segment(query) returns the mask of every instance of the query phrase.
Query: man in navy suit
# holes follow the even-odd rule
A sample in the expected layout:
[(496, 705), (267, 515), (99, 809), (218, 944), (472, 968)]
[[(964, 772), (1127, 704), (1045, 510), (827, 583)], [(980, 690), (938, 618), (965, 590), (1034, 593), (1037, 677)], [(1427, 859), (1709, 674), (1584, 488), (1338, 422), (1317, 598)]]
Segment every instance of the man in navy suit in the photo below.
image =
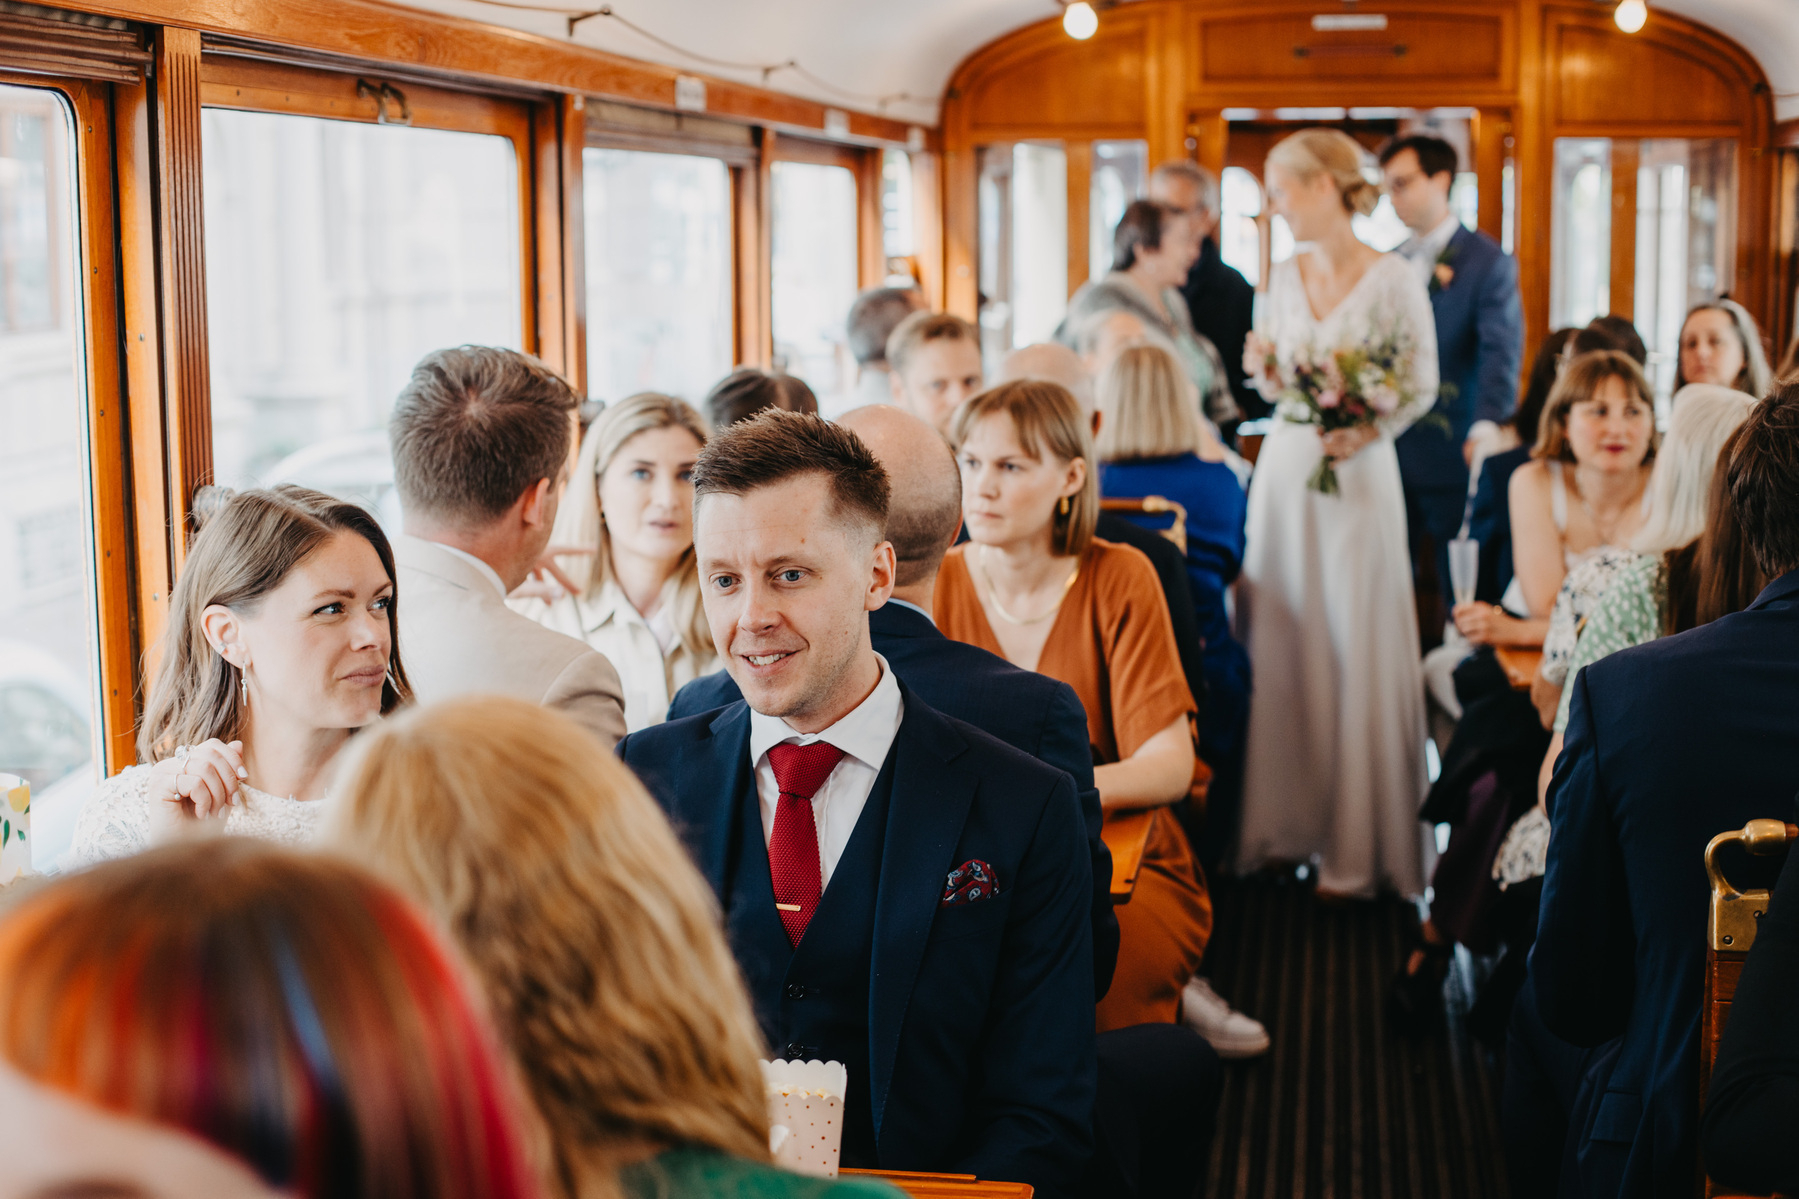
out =
[(1416, 422), (1396, 443), (1405, 498), (1414, 574), (1421, 570), (1420, 555), (1428, 539), (1434, 550), (1440, 594), (1447, 596), (1449, 584), (1447, 546), (1461, 528), (1469, 488), (1470, 436), (1476, 422), (1506, 420), (1517, 403), (1523, 347), (1523, 322), (1516, 261), (1486, 234), (1466, 229), (1448, 207), (1457, 165), (1456, 151), (1445, 140), (1425, 133), (1395, 138), (1381, 150), (1380, 160), (1395, 212), (1414, 234), (1398, 251), (1414, 264), (1430, 295), (1436, 324), (1441, 391), (1432, 414), (1442, 419)]
[[(1576, 676), (1565, 743), (1547, 798), (1552, 825), (1538, 934), (1529, 967), (1536, 1011), (1548, 1032), (1580, 1048), (1616, 1043), (1585, 1061), (1568, 1134), (1569, 1168), (1580, 1195), (1682, 1197), (1694, 1193), (1698, 1088), (1697, 1065), (1709, 889), (1702, 856), (1710, 838), (1759, 817), (1785, 818), (1799, 783), (1799, 386), (1788, 385), (1763, 402), (1745, 423), (1731, 461), (1721, 464), (1744, 538), (1770, 583), (1747, 610), (1684, 633), (1606, 657)], [(1536, 1030), (1514, 1024), (1515, 1041)]]
[(1047, 1197), (1071, 1195), (1091, 1153), (1095, 1078), (1090, 861), (1076, 789), (1068, 775), (928, 707), (872, 648), (867, 614), (886, 603), (896, 579), (894, 547), (884, 537), (890, 486), (881, 465), (853, 434), (813, 416), (771, 410), (724, 431), (695, 463), (695, 546), (709, 626), (745, 702), (642, 730), (620, 743), (620, 754), (658, 794), (720, 897), (731, 942), (767, 1040), (784, 1057), (841, 1060), (849, 1073), (843, 1137), (844, 1164), (952, 1172), (1030, 1184)]

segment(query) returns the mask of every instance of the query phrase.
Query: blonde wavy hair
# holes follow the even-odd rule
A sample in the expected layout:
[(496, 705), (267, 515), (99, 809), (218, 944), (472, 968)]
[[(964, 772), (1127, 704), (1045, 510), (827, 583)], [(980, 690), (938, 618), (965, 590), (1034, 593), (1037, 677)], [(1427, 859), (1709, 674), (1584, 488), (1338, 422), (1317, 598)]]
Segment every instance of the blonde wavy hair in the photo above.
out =
[(334, 848), (368, 864), (435, 914), (471, 962), (549, 1133), (553, 1149), (545, 1180), (551, 1192), (571, 1199), (619, 1195), (618, 1168), (649, 1150), (692, 1144), (763, 1162), (769, 1157), (761, 1036), (724, 935), (714, 896), (659, 809), (629, 769), (569, 718), (526, 701), (473, 695), (405, 713), (361, 737), (325, 835)]
[(1322, 173), (1331, 177), (1347, 212), (1367, 216), (1373, 213), (1381, 197), (1381, 187), (1369, 178), (1367, 167), (1368, 156), (1360, 145), (1340, 130), (1318, 127), (1301, 130), (1281, 140), (1270, 151), (1266, 160), (1269, 165), (1278, 166), (1302, 180), (1311, 180)]
[(1099, 461), (1108, 462), (1164, 457), (1205, 451), (1209, 443), (1199, 412), (1199, 395), (1172, 352), (1158, 345), (1140, 344), (1126, 347), (1100, 377), (1098, 384), (1098, 407), (1102, 417), (1096, 445)]
[[(624, 446), (639, 434), (665, 428), (681, 428), (692, 434), (703, 448), (711, 433), (699, 412), (681, 399), (647, 391), (610, 404), (591, 425), (583, 439), (570, 486), (559, 509), (550, 540), (557, 545), (598, 547), (592, 556), (559, 558), (559, 565), (574, 579), (580, 579), (583, 559), (587, 567), (582, 600), (593, 599), (614, 576), (610, 539), (599, 501), (598, 480)], [(671, 622), (687, 652), (704, 659), (716, 652), (702, 608), (696, 561), (691, 545), (675, 569), (679, 582), (672, 601)]]

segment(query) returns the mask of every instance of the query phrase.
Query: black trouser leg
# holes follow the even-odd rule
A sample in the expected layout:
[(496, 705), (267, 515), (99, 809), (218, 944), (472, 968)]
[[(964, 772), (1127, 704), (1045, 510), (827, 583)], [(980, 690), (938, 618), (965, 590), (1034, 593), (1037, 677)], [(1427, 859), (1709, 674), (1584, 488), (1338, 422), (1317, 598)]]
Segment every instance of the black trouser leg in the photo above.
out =
[(1182, 1025), (1149, 1024), (1111, 1031), (1098, 1036), (1098, 1087), (1095, 1116), (1095, 1151), (1082, 1192), (1097, 1199), (1194, 1199), (1198, 1194), (1211, 1146), (1223, 1082), (1222, 1065), (1209, 1043)]

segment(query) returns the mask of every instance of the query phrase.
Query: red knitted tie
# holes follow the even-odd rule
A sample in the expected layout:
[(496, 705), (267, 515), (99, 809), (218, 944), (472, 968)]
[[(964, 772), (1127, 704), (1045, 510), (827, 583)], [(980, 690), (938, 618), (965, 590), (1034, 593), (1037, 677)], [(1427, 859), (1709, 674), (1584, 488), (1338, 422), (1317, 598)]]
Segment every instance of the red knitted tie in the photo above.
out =
[(768, 849), (770, 873), (777, 909), (792, 944), (798, 946), (822, 893), (822, 874), (815, 818), (810, 801), (844, 755), (843, 751), (823, 741), (805, 745), (785, 743), (771, 747), (767, 753), (780, 793)]

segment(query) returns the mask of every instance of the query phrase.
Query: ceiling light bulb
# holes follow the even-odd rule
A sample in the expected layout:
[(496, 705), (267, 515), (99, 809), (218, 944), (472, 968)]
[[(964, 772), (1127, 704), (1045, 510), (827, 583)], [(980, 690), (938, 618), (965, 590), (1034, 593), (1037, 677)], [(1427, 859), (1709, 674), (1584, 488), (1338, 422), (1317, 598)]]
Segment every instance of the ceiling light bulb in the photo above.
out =
[[(1079, 40), (1085, 40), (1093, 36), (1098, 28), (1098, 16), (1092, 5), (1086, 0), (1076, 0), (1065, 7), (1063, 22), (1065, 32), (1072, 38)], [(1635, 0), (1639, 4), (1641, 0)]]
[(1636, 33), (1644, 27), (1649, 12), (1645, 0), (1620, 0), (1614, 12), (1614, 20), (1619, 29), (1627, 33)]

